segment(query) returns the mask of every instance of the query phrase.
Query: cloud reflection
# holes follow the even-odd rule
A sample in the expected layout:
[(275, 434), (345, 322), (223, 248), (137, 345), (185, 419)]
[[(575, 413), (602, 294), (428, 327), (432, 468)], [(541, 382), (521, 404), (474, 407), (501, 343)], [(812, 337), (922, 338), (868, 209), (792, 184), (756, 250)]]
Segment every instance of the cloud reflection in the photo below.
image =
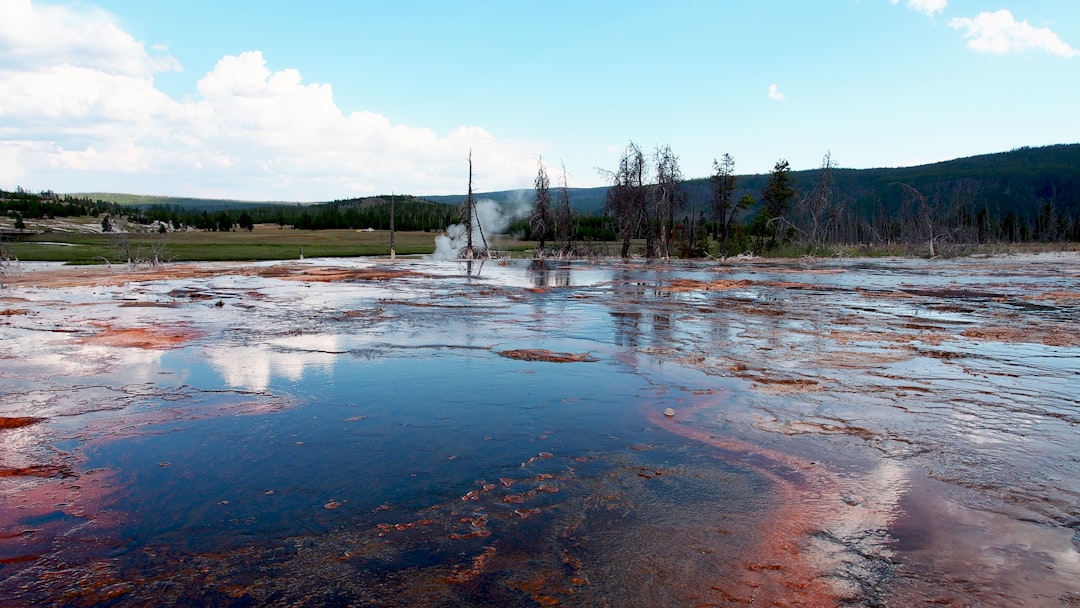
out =
[(273, 380), (276, 376), (292, 382), (300, 382), (308, 369), (328, 372), (332, 369), (337, 357), (341, 352), (340, 339), (337, 335), (300, 335), (271, 340), (266, 343), (252, 346), (218, 347), (208, 350), (208, 360), (222, 376), (227, 387), (258, 391), (266, 391)]

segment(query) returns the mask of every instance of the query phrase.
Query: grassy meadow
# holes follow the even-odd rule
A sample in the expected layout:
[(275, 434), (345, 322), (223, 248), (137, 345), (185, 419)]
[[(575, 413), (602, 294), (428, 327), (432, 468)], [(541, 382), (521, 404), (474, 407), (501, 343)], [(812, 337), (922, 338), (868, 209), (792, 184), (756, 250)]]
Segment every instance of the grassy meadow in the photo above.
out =
[[(386, 230), (365, 231), (343, 230), (302, 230), (279, 228), (277, 224), (257, 224), (252, 231), (182, 231), (163, 234), (146, 232), (102, 233), (89, 230), (101, 220), (85, 221), (85, 226), (79, 226), (77, 220), (66, 220), (64, 228), (49, 230), (44, 225), (28, 227), (45, 232), (2, 243), (3, 259), (91, 264), (138, 262), (143, 263), (154, 260), (161, 262), (234, 261), (281, 260), (322, 257), (388, 256), (390, 252), (390, 233)], [(790, 244), (760, 254), (764, 257), (925, 257), (927, 253), (902, 245), (869, 247), (863, 246), (840, 246), (809, 248), (799, 244)], [(950, 245), (938, 253), (944, 257), (1065, 251), (1076, 251), (1080, 246), (1074, 243), (999, 243), (976, 245)], [(398, 256), (419, 256), (434, 253), (436, 232), (398, 232), (395, 236), (395, 249)], [(533, 241), (523, 241), (507, 235), (497, 235), (488, 241), (491, 248), (515, 257), (530, 257), (537, 244)], [(579, 243), (600, 256), (618, 256), (618, 242)], [(643, 251), (644, 241), (634, 240), (633, 251), (637, 256)], [(709, 258), (715, 259), (719, 254), (715, 247)]]
[[(301, 257), (345, 257), (390, 255), (390, 232), (385, 230), (369, 232), (345, 230), (303, 231), (267, 224), (255, 226), (254, 230), (225, 232), (195, 231), (170, 232), (165, 234), (145, 233), (103, 234), (99, 233), (47, 232), (5, 244), (20, 261), (54, 261), (83, 264), (126, 262), (129, 257), (135, 260), (149, 260), (157, 250), (159, 261), (243, 261), (297, 259)], [(398, 232), (395, 236), (396, 255), (420, 255), (433, 253), (435, 232)], [(520, 251), (533, 247), (532, 243), (501, 237), (493, 246), (499, 249)]]

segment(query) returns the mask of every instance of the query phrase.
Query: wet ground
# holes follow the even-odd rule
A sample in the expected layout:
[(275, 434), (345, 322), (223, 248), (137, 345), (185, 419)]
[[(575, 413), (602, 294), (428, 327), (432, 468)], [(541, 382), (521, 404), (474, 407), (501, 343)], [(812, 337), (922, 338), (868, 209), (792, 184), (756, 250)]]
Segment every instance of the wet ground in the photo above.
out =
[(457, 262), (337, 260), (241, 265), (178, 265), (142, 271), (24, 264), (0, 290), (0, 605), (760, 606), (1080, 606), (1080, 258), (1073, 254), (955, 260), (862, 260), (714, 263)]

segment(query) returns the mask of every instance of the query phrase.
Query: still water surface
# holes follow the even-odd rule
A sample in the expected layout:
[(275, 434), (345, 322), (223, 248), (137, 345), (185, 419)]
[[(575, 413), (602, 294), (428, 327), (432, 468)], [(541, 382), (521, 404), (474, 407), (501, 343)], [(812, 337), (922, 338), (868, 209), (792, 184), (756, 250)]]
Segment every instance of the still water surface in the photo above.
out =
[[(406, 262), (373, 280), (370, 261), (312, 261), (281, 274), (272, 263), (260, 271), (53, 289), (29, 285), (6, 293), (0, 416), (37, 420), (1, 429), (0, 592), (19, 603), (72, 604), (359, 605), (872, 605), (913, 602), (1055, 605), (1080, 598), (1080, 562), (1072, 535), (1077, 519), (1078, 346), (1066, 337), (1077, 321), (1076, 263), (1016, 265), (906, 261), (752, 265), (723, 269), (707, 264), (458, 263)], [(105, 340), (137, 328), (176, 338), (168, 347)], [(541, 350), (574, 355), (567, 362), (546, 361)], [(345, 273), (332, 280), (315, 278), (315, 271)], [(1027, 338), (1001, 332), (1024, 327)], [(525, 360), (503, 356), (531, 349)]]

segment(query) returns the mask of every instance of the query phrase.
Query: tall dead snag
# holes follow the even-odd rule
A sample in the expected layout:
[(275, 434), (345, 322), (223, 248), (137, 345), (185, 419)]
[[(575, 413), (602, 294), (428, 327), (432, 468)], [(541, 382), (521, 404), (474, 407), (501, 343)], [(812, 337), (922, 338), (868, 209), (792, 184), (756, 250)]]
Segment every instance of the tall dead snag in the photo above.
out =
[(919, 190), (905, 183), (899, 183), (905, 194), (902, 210), (901, 221), (901, 238), (909, 247), (913, 247), (916, 243), (924, 241), (928, 243), (929, 257), (936, 257), (939, 243), (948, 237), (949, 231), (940, 217), (941, 200), (936, 200), (932, 204)]
[(798, 227), (804, 239), (812, 246), (816, 248), (824, 244), (831, 226), (835, 221), (833, 171), (834, 164), (831, 160), (831, 154), (827, 152), (824, 157), (821, 168), (819, 184), (811, 191), (797, 199), (795, 206), (795, 213)]
[(395, 206), (394, 195), (392, 191), (390, 199), (390, 257), (392, 261), (395, 260), (396, 255), (395, 244)]
[(612, 216), (618, 228), (621, 241), (621, 257), (628, 258), (631, 244), (631, 240), (644, 221), (648, 219), (646, 200), (646, 189), (644, 185), (645, 163), (643, 154), (636, 144), (630, 142), (620, 160), (619, 168), (614, 172), (598, 170), (611, 184), (605, 202), (605, 211)]
[(742, 206), (734, 201), (737, 178), (734, 172), (734, 161), (730, 154), (725, 153), (718, 162), (715, 158), (713, 162), (714, 173), (710, 178), (712, 187), (711, 210), (712, 219), (718, 224), (718, 234), (716, 235), (722, 250), (725, 248), (733, 225)]
[(546, 238), (550, 228), (554, 225), (551, 196), (549, 186), (549, 179), (541, 158), (538, 162), (538, 171), (534, 182), (535, 192), (534, 204), (529, 224), (531, 234), (538, 243), (538, 252), (541, 257), (544, 255)]
[[(473, 170), (471, 149), (468, 159), (469, 172), (468, 189), (467, 197), (462, 206), (461, 215), (461, 220), (465, 230), (466, 242), (458, 254), (459, 258), (471, 260), (476, 258), (483, 254), (490, 258), (491, 253), (487, 245), (483, 230), (476, 213), (476, 203), (473, 193)], [(474, 232), (479, 236), (481, 244), (478, 248), (474, 238)]]
[(654, 155), (656, 170), (656, 183), (653, 189), (653, 198), (659, 230), (659, 256), (666, 259), (671, 256), (671, 239), (674, 222), (675, 214), (685, 201), (680, 195), (682, 176), (678, 163), (678, 157), (674, 154), (669, 145), (656, 148)]
[(566, 168), (563, 162), (562, 169), (561, 185), (558, 192), (558, 198), (555, 210), (555, 233), (554, 238), (558, 243), (562, 243), (563, 250), (568, 254), (572, 252), (574, 247), (574, 218), (568, 186)]
[(475, 208), (475, 204), (473, 198), (473, 174), (471, 149), (470, 148), (468, 159), (468, 184), (467, 197), (463, 204), (461, 214), (461, 220), (466, 232), (466, 243), (463, 250), (459, 253), (459, 257), (467, 259), (473, 259), (475, 255), (473, 244), (473, 219)]
[(18, 270), (18, 259), (14, 251), (6, 241), (0, 240), (0, 277), (10, 276), (16, 274)]

